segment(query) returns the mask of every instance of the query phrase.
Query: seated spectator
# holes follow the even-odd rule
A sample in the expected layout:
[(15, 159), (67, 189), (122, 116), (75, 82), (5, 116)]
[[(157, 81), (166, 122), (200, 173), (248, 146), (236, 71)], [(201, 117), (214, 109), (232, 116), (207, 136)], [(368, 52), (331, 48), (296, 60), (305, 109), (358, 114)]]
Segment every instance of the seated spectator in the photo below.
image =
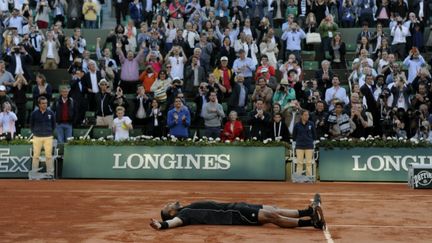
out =
[(161, 70), (158, 75), (158, 77), (151, 87), (150, 90), (154, 95), (154, 99), (155, 99), (160, 103), (165, 103), (167, 99), (167, 93), (166, 93), (168, 89), (171, 85), (172, 80), (168, 77), (167, 72), (166, 70)]
[(142, 86), (144, 87), (145, 91), (147, 94), (151, 92), (151, 88), (158, 76), (158, 73), (155, 72), (152, 66), (147, 66), (146, 68), (141, 74), (139, 78), (140, 81)]
[(191, 123), (191, 118), (189, 109), (185, 106), (184, 106), (181, 98), (175, 98), (174, 104), (174, 108), (168, 111), (167, 124), (167, 125), (169, 129), (169, 134), (177, 138), (184, 139), (188, 138), (189, 134), (188, 130)]
[(117, 117), (113, 120), (112, 129), (115, 136), (114, 140), (116, 141), (120, 141), (129, 139), (129, 130), (133, 130), (132, 121), (128, 116), (125, 116), (125, 110), (122, 106), (118, 106), (116, 109), (116, 115)]
[(229, 114), (229, 119), (225, 124), (223, 131), (221, 134), (221, 140), (224, 142), (228, 140), (229, 141), (234, 141), (238, 138), (239, 139), (244, 139), (244, 128), (242, 122), (238, 120), (238, 116), (236, 111), (231, 111)]
[(288, 142), (289, 140), (289, 136), (288, 129), (284, 121), (281, 113), (275, 113), (272, 118), (272, 122), (270, 122), (269, 127), (269, 138), (270, 138), (275, 141), (283, 141)]
[(132, 116), (133, 120), (133, 123), (137, 126), (144, 126), (147, 122), (148, 115), (151, 107), (150, 106), (152, 100), (146, 93), (144, 88), (141, 84), (137, 89), (137, 95), (134, 101), (135, 106), (134, 104), (135, 109)]
[(346, 138), (356, 129), (355, 125), (349, 116), (343, 110), (343, 103), (339, 102), (335, 104), (335, 108), (330, 114), (328, 117), (327, 121), (329, 125), (329, 130), (330, 138), (335, 139)]
[(338, 103), (347, 104), (350, 102), (349, 101), (345, 88), (341, 87), (340, 85), (339, 76), (335, 75), (334, 74), (332, 81), (333, 86), (332, 87), (327, 89), (325, 93), (325, 100), (327, 104), (329, 107), (329, 111), (331, 111), (335, 108), (335, 104)]
[(55, 113), (57, 125), (56, 124), (57, 136), (57, 141), (61, 144), (66, 143), (68, 138), (72, 137), (72, 130), (73, 124), (77, 109), (76, 105), (73, 99), (69, 95), (69, 88), (66, 86), (62, 86), (60, 89), (60, 96), (54, 103), (51, 110)]
[(269, 127), (271, 119), (270, 114), (270, 113), (264, 111), (264, 104), (263, 100), (257, 100), (255, 103), (255, 109), (250, 113), (248, 122), (251, 126), (250, 131), (250, 138), (255, 138), (260, 141), (262, 141), (268, 137)]
[(273, 95), (273, 91), (269, 86), (268, 88), (267, 83), (263, 76), (258, 79), (258, 81), (254, 91), (252, 95), (252, 101), (255, 102), (261, 99), (264, 103), (264, 111), (269, 112), (271, 107), (272, 99)]
[(222, 106), (218, 101), (216, 92), (212, 91), (214, 92), (209, 92), (209, 95), (208, 102), (203, 106), (202, 111), (203, 116), (204, 120), (205, 130), (205, 136), (210, 137), (215, 139), (220, 136), (221, 127), (222, 123), (222, 119), (225, 118), (225, 114)]
[(112, 127), (113, 119), (113, 113), (114, 109), (113, 104), (114, 98), (112, 94), (108, 92), (108, 83), (105, 79), (101, 79), (99, 82), (99, 92), (95, 95), (96, 109), (96, 125), (99, 126), (104, 126), (109, 128)]
[(53, 35), (52, 31), (48, 31), (47, 34), (47, 38), (43, 45), (43, 49), (41, 57), (41, 64), (43, 64), (43, 69), (57, 69), (58, 65), (60, 62), (59, 52), (60, 46), (60, 42), (56, 39), (54, 39), (54, 35)]
[(154, 98), (151, 102), (151, 107), (152, 108), (148, 109), (148, 113), (147, 115), (148, 119), (147, 134), (154, 137), (162, 137), (164, 134), (165, 122), (161, 108), (159, 105), (158, 101)]
[(18, 119), (16, 115), (12, 110), (12, 105), (8, 102), (4, 102), (2, 105), (2, 111), (0, 114), (0, 136), (6, 138), (8, 141), (14, 138), (16, 130), (15, 125), (15, 123)]
[(33, 92), (33, 107), (36, 107), (38, 103), (38, 98), (41, 96), (43, 96), (48, 100), (48, 104), (51, 100), (52, 96), (52, 91), (53, 93), (52, 87), (46, 80), (45, 75), (38, 73), (36, 76), (36, 84), (33, 89), (32, 94)]

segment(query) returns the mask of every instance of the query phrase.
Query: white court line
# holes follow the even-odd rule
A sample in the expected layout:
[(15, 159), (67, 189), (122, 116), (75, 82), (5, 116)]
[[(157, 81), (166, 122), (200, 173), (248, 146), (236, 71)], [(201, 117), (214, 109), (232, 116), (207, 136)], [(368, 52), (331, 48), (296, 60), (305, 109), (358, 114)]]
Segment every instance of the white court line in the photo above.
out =
[(432, 229), (432, 226), (428, 226), (412, 225), (351, 225), (347, 224), (341, 225), (332, 224), (329, 226), (333, 227), (350, 228), (350, 227), (363, 228), (400, 228), (417, 229)]
[(330, 233), (328, 229), (328, 227), (327, 225), (323, 231), (324, 236), (327, 241), (327, 243), (334, 243), (334, 242)]

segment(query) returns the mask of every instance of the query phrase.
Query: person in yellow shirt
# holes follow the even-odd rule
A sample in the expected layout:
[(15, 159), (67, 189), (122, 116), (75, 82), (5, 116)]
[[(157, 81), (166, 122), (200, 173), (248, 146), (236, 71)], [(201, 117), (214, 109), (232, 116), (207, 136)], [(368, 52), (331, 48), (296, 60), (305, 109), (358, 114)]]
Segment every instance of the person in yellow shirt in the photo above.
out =
[(85, 24), (84, 22), (85, 28), (89, 28), (96, 29), (97, 27), (96, 22), (97, 24), (97, 19), (98, 5), (92, 0), (87, 0), (83, 5), (82, 11), (84, 16)]

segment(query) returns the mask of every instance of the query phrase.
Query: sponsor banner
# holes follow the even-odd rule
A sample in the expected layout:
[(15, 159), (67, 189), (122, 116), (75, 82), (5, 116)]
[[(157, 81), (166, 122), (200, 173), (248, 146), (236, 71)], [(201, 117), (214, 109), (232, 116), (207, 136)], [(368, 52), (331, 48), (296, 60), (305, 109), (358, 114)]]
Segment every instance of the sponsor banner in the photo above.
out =
[(192, 147), (166, 146), (149, 147), (145, 146), (94, 146), (66, 145), (64, 153), (63, 178), (110, 178), (145, 179), (217, 179), (240, 180), (285, 180), (285, 147), (251, 147), (229, 146)]
[(319, 168), (320, 180), (323, 181), (402, 181), (406, 182), (408, 177), (408, 169), (411, 163), (426, 164), (432, 164), (432, 150), (428, 148), (361, 148), (345, 149), (341, 148), (327, 149), (320, 148)]
[(420, 189), (432, 189), (432, 165), (420, 164), (411, 164), (409, 167), (408, 172), (409, 170), (409, 176), (408, 181), (411, 187), (411, 188)]
[(0, 178), (27, 178), (29, 170), (31, 170), (31, 158), (30, 153), (31, 145), (14, 145), (8, 146), (4, 145), (0, 147)]

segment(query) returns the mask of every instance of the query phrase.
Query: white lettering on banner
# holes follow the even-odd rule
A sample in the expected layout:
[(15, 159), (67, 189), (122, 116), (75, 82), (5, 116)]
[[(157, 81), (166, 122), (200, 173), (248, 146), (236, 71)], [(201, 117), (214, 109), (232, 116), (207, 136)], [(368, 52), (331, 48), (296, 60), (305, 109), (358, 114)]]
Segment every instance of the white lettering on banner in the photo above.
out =
[(20, 172), (27, 172), (31, 169), (25, 164), (32, 158), (29, 156), (20, 156), (22, 157), (14, 156), (9, 156), (10, 154), (10, 148), (0, 148), (0, 173), (5, 172), (9, 173)]
[(353, 161), (353, 171), (376, 171), (374, 172), (381, 171), (401, 171), (401, 169), (408, 172), (408, 165), (412, 163), (428, 164), (432, 164), (432, 156), (414, 156), (410, 155), (404, 156), (390, 156), (386, 155), (384, 156), (374, 155), (367, 158), (366, 161), (361, 161), (361, 155), (354, 155), (350, 157), (352, 157)]
[(418, 187), (419, 183), (422, 186), (427, 186), (432, 183), (432, 173), (431, 173), (428, 171), (420, 171), (417, 175), (413, 176), (413, 180), (414, 180), (415, 187)]
[[(191, 170), (191, 169), (214, 170), (227, 170), (231, 167), (230, 156), (229, 154), (158, 154), (138, 154), (130, 154), (125, 158), (122, 159), (123, 154), (113, 154), (114, 162), (113, 169), (156, 169), (160, 168), (165, 170), (182, 169)], [(1, 159), (0, 164), (1, 166)]]

